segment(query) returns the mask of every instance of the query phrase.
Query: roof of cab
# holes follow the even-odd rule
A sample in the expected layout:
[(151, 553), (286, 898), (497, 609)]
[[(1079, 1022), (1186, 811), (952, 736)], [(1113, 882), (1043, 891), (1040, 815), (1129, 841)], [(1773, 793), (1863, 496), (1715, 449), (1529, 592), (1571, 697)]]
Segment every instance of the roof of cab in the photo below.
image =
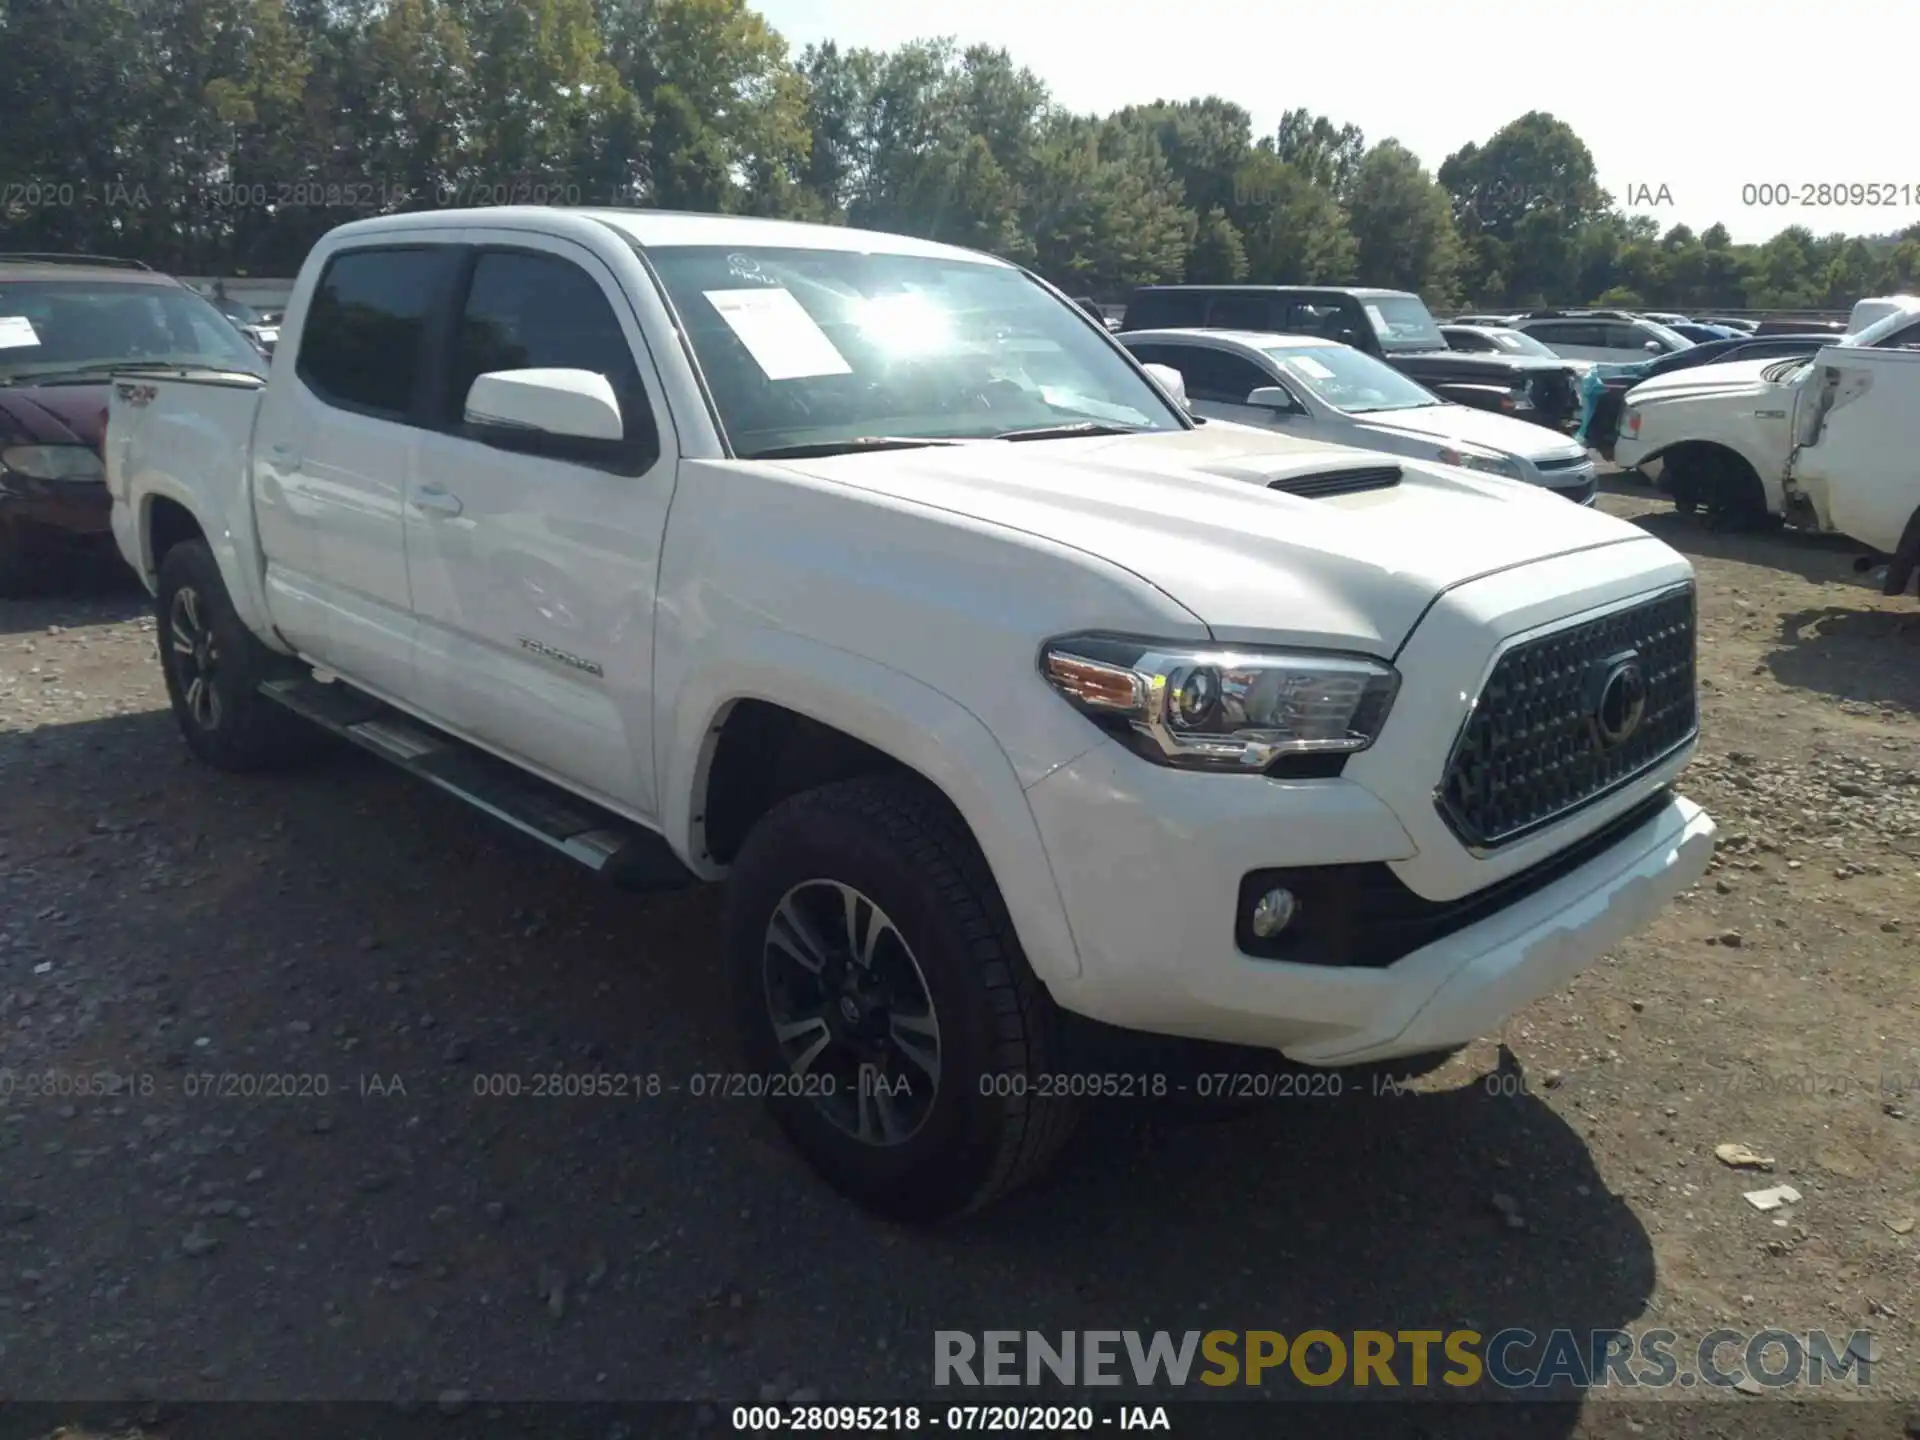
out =
[(331, 233), (345, 239), (395, 230), (494, 227), (577, 234), (581, 225), (598, 225), (615, 230), (645, 248), (720, 245), (827, 250), (940, 258), (1007, 267), (1008, 262), (984, 253), (907, 236), (840, 226), (747, 217), (647, 209), (546, 207), (529, 205), (399, 213), (350, 222)]

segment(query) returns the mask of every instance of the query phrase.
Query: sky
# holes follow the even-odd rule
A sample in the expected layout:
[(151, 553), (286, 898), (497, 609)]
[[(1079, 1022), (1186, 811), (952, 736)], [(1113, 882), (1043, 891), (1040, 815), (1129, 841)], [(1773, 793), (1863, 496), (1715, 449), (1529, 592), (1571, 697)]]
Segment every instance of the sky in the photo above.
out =
[[(1738, 242), (1758, 242), (1795, 223), (1825, 233), (1885, 234), (1920, 221), (1920, 162), (1902, 81), (1875, 80), (1864, 58), (1876, 41), (1903, 56), (1901, 7), (1876, 0), (1587, 0), (1454, 0), (1448, 4), (1361, 0), (1289, 4), (1279, 0), (1106, 0), (971, 0), (954, 10), (915, 11), (897, 0), (754, 0), (797, 53), (811, 41), (880, 49), (939, 34), (1002, 48), (1048, 83), (1057, 102), (1077, 111), (1106, 112), (1133, 103), (1219, 94), (1251, 112), (1256, 135), (1273, 131), (1283, 111), (1299, 105), (1362, 129), (1369, 143), (1395, 137), (1433, 170), (1452, 152), (1535, 108), (1571, 124), (1593, 153), (1600, 182), (1622, 209), (1700, 230), (1719, 220)], [(1879, 205), (1837, 205), (1832, 195), (1859, 200), (1873, 184), (1882, 191)]]

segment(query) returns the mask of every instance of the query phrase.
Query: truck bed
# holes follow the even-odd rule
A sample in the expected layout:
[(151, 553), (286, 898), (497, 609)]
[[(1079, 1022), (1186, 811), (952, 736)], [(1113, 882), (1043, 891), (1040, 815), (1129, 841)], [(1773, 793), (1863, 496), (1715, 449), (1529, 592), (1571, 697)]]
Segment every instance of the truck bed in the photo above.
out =
[(111, 391), (104, 454), (107, 487), (115, 503), (115, 536), (122, 555), (152, 588), (152, 567), (126, 514), (126, 502), (137, 480), (141, 493), (177, 497), (198, 515), (222, 515), (252, 531), (246, 479), (253, 426), (265, 380), (226, 372), (181, 372), (117, 374)]

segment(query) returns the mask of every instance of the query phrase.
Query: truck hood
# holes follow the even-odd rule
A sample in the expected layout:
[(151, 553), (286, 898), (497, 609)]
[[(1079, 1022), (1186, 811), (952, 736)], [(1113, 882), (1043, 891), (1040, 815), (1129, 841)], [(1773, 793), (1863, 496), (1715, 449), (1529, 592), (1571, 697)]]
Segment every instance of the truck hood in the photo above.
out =
[(1728, 362), (1680, 369), (1644, 381), (1630, 390), (1627, 397), (1629, 403), (1639, 404), (1685, 398), (1762, 393), (1772, 387), (1763, 378), (1763, 372), (1787, 357), (1775, 357), (1762, 360)]
[(104, 376), (100, 384), (26, 385), (0, 387), (0, 445), (31, 444), (84, 444), (99, 452), (105, 432), (110, 384)]
[(1586, 454), (1580, 445), (1542, 426), (1467, 406), (1445, 404), (1350, 416), (1363, 436), (1374, 433), (1442, 444), (1478, 446), (1505, 455), (1518, 455), (1533, 460), (1582, 459)]
[[(1221, 642), (1329, 645), (1391, 657), (1439, 593), (1472, 578), (1578, 551), (1619, 544), (1658, 544), (1633, 525), (1527, 485), (1260, 430), (1210, 425), (1186, 432), (1013, 443), (996, 441), (779, 462), (747, 462), (1029, 533), (1119, 565), (1160, 589), (1198, 617)], [(1386, 466), (1400, 469), (1399, 484), (1318, 498), (1269, 487)]]

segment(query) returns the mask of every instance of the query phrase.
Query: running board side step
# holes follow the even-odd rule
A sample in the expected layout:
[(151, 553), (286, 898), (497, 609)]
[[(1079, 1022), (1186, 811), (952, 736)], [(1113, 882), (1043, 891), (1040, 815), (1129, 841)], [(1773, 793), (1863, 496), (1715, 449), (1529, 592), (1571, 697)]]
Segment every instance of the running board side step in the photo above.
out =
[(545, 844), (622, 889), (648, 892), (689, 888), (699, 881), (674, 855), (662, 837), (358, 691), (345, 682), (294, 678), (267, 681), (261, 693), (305, 718)]

